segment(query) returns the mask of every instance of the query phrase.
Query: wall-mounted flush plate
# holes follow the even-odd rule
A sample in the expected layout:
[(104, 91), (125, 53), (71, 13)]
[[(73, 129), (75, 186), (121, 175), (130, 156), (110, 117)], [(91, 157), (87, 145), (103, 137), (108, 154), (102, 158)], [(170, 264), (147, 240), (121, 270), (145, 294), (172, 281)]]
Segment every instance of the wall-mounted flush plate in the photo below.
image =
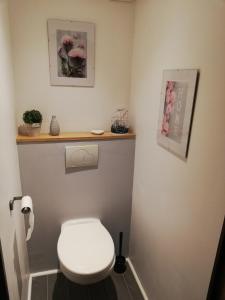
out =
[(83, 146), (66, 146), (66, 168), (80, 168), (97, 167), (98, 165), (98, 145), (85, 145)]
[(109, 1), (122, 2), (134, 2), (136, 0), (111, 0)]

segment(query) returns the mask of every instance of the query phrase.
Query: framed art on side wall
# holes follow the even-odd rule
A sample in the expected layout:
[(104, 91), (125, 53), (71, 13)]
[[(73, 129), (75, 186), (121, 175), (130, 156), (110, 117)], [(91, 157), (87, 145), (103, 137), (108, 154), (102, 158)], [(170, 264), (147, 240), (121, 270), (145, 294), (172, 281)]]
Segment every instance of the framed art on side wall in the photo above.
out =
[(158, 144), (177, 155), (183, 159), (187, 157), (190, 135), (193, 111), (197, 85), (198, 74), (198, 70), (194, 69), (186, 70), (167, 70), (163, 72), (163, 79), (161, 97), (158, 129), (157, 136)]
[(49, 53), (50, 75), (50, 79), (51, 85), (62, 86), (79, 86), (94, 87), (94, 71), (95, 45), (95, 25), (92, 23), (72, 21), (67, 21), (50, 19), (48, 22), (48, 31)]

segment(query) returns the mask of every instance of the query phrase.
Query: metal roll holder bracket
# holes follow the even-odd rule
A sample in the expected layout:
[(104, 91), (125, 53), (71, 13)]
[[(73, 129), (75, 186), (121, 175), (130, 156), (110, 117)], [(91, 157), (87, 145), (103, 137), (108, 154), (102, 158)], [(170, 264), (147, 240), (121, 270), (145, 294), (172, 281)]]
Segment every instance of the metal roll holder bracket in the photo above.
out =
[[(20, 200), (22, 200), (23, 196), (18, 196), (14, 197), (11, 201), (10, 199), (9, 206), (11, 212), (14, 208), (14, 202)], [(30, 213), (30, 208), (28, 207), (26, 207), (21, 210), (21, 211), (23, 214), (27, 214)]]

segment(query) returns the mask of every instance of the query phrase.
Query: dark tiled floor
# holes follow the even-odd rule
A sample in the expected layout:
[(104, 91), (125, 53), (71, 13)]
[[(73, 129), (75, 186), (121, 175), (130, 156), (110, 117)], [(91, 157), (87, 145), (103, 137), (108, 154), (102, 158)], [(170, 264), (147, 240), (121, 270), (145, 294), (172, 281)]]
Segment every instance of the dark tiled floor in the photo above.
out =
[(131, 271), (128, 266), (126, 273), (122, 274), (117, 274), (113, 272), (110, 277), (98, 283), (92, 285), (82, 286), (74, 283), (68, 280), (64, 277), (62, 273), (55, 274), (46, 276), (42, 276), (33, 278), (32, 283), (32, 293), (31, 300), (143, 300), (143, 298), (135, 280)]

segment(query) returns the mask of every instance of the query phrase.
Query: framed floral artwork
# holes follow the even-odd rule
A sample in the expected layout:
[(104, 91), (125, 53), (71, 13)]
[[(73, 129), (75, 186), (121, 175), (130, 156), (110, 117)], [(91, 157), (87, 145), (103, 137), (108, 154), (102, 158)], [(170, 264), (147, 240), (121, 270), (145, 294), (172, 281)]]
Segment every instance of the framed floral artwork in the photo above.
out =
[(196, 92), (198, 75), (198, 70), (194, 69), (184, 70), (167, 70), (163, 72), (163, 79), (161, 96), (158, 128), (157, 137), (158, 144), (177, 155), (183, 159), (187, 158), (193, 112)]
[(49, 52), (50, 74), (50, 81), (51, 85), (62, 86), (80, 86), (93, 87), (94, 85), (95, 59), (95, 25), (92, 23), (72, 21), (67, 21), (50, 19), (48, 22), (48, 32)]

